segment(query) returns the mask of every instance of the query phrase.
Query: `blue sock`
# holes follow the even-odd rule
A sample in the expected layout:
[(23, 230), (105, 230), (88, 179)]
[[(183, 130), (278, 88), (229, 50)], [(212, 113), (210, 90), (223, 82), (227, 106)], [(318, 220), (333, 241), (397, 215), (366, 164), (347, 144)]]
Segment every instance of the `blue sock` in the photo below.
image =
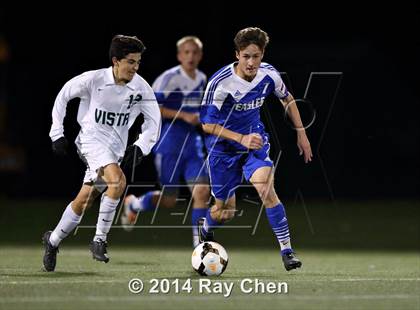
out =
[(219, 222), (218, 222), (211, 217), (211, 209), (210, 207), (207, 211), (206, 218), (202, 230), (205, 238), (206, 236), (216, 228), (223, 225), (223, 223)]
[(281, 254), (284, 255), (293, 252), (291, 247), (289, 229), (284, 207), (281, 202), (273, 208), (265, 208), (268, 219), (273, 231), (278, 239), (281, 249)]
[(154, 194), (153, 195), (153, 191), (149, 191), (151, 192), (148, 192), (144, 195), (139, 198), (140, 202), (140, 207), (139, 211), (141, 212), (150, 211), (155, 209), (155, 207), (153, 204), (152, 198)]

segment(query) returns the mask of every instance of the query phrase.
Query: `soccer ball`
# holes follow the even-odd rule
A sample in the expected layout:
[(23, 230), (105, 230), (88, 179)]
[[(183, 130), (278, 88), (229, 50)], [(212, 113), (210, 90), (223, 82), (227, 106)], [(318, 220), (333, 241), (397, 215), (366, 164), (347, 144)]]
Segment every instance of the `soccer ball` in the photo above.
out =
[(194, 250), (192, 254), (192, 266), (194, 270), (203, 276), (217, 276), (222, 274), (225, 270), (227, 266), (228, 262), (228, 255), (225, 249), (219, 243), (213, 242), (203, 242), (197, 246)]

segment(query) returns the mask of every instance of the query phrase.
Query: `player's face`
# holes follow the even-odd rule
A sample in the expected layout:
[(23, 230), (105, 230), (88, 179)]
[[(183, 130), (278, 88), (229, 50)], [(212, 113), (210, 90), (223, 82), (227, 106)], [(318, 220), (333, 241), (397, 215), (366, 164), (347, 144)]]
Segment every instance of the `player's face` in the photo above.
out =
[(177, 56), (178, 60), (185, 71), (191, 71), (195, 70), (198, 66), (198, 65), (202, 58), (202, 51), (194, 42), (190, 41), (186, 41), (185, 43), (180, 46), (178, 52)]
[(245, 48), (240, 51), (236, 51), (236, 55), (238, 62), (236, 69), (236, 73), (241, 77), (247, 80), (252, 80), (256, 75), (264, 54), (264, 51), (260, 49), (256, 44), (250, 44)]
[(114, 67), (114, 74), (118, 84), (119, 81), (120, 82), (126, 83), (130, 82), (133, 78), (139, 67), (140, 62), (141, 58), (141, 54), (139, 53), (132, 53), (128, 54), (123, 58), (119, 60), (113, 59)]

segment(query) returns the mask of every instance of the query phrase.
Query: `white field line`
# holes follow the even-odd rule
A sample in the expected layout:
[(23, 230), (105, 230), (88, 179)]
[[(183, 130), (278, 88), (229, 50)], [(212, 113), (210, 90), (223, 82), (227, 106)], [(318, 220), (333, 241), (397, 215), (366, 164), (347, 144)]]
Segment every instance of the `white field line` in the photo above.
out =
[[(278, 279), (269, 279), (263, 278), (258, 280), (265, 283), (270, 282), (287, 282), (291, 283), (298, 282), (355, 282), (374, 281), (393, 282), (416, 281), (420, 281), (420, 278), (400, 278), (396, 279), (384, 278), (360, 278), (338, 279), (288, 279), (284, 280)], [(0, 281), (0, 285), (20, 285), (43, 284), (79, 284), (102, 283), (128, 283), (131, 278), (125, 279), (101, 280), (90, 279), (82, 280), (53, 280), (13, 281)], [(227, 279), (214, 279), (213, 282), (241, 282), (242, 279), (231, 280)], [(199, 282), (201, 279), (189, 279), (193, 282)], [(188, 279), (179, 279), (179, 282), (182, 283)], [(147, 283), (151, 280), (149, 279), (141, 279)], [(176, 278), (167, 278), (171, 281), (176, 280)], [(156, 278), (161, 280), (164, 278)], [(253, 277), (251, 280), (255, 280)]]
[[(253, 299), (258, 298), (267, 300), (272, 299), (280, 301), (291, 300), (325, 300), (329, 301), (338, 300), (365, 300), (414, 299), (418, 299), (418, 295), (400, 294), (391, 294), (381, 295), (382, 294), (369, 295), (305, 295), (277, 294), (246, 294), (244, 293), (224, 298), (222, 294), (202, 294), (198, 296), (189, 294), (168, 295), (164, 294), (159, 295), (155, 294), (143, 294), (128, 296), (112, 296), (108, 295), (104, 296), (70, 296), (32, 297), (8, 297), (0, 299), (0, 304), (17, 303), (36, 303), (67, 302), (74, 302), (75, 300), (87, 302), (118, 302), (120, 303), (133, 302), (137, 303), (143, 300), (152, 301), (167, 301), (169, 302), (180, 301), (184, 302), (185, 299), (192, 300), (212, 300), (216, 299), (229, 300), (242, 300), (245, 298)], [(279, 299), (279, 295), (282, 295), (281, 299)]]

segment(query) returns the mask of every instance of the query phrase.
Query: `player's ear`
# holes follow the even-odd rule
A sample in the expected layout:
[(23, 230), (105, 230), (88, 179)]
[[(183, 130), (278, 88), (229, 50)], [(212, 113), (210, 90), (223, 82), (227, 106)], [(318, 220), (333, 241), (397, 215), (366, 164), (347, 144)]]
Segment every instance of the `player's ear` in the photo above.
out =
[(236, 53), (236, 57), (239, 61), (240, 57), (240, 52), (236, 50), (235, 53)]
[(116, 56), (112, 57), (112, 61), (113, 65), (114, 66), (118, 64), (118, 61), (116, 57), (114, 57)]

